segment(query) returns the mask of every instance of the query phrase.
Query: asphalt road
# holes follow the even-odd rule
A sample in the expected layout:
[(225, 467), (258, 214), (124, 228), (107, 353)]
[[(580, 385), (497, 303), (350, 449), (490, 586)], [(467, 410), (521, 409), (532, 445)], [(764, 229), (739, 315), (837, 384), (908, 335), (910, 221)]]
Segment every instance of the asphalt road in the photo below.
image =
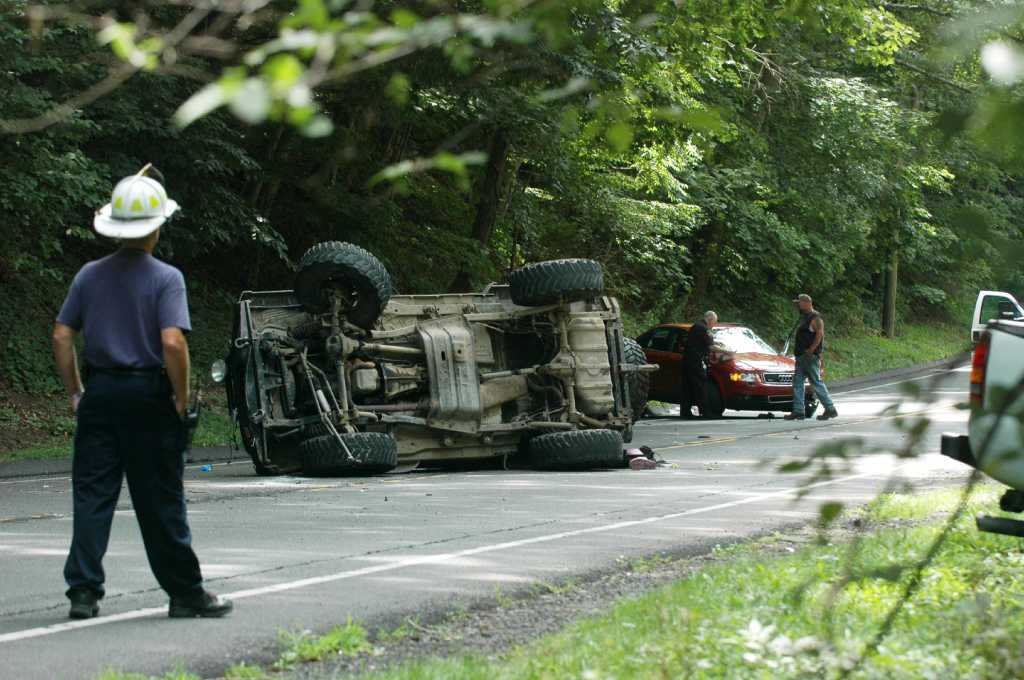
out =
[[(837, 394), (841, 418), (835, 421), (793, 423), (728, 412), (726, 419), (704, 423), (655, 418), (641, 422), (634, 445), (648, 444), (675, 466), (649, 471), (622, 470), (579, 473), (545, 473), (529, 471), (418, 472), (361, 480), (256, 477), (248, 463), (218, 464), (205, 473), (196, 465), (187, 472), (187, 488), (194, 543), (210, 588), (237, 601), (231, 619), (187, 621), (166, 619), (166, 599), (151, 576), (125, 490), (117, 515), (106, 561), (108, 594), (99, 619), (69, 623), (61, 571), (71, 535), (69, 478), (64, 476), (0, 480), (0, 678), (91, 678), (106, 668), (157, 674), (179, 665), (196, 672), (215, 674), (233, 661), (264, 656), (275, 648), (281, 630), (324, 630), (351, 617), (371, 623), (458, 605), (543, 581), (555, 581), (614, 566), (620, 558), (661, 552), (698, 552), (720, 543), (813, 519), (822, 500), (862, 503), (896, 480), (924, 487), (963, 479), (966, 468), (937, 455), (939, 431), (964, 431), (966, 415), (952, 406), (966, 398), (967, 373), (963, 369)], [(802, 501), (794, 500), (801, 477), (776, 473), (778, 461), (811, 453), (819, 444), (857, 436), (873, 448), (895, 450), (904, 439), (889, 408), (897, 403), (903, 413), (927, 413), (933, 422), (925, 456), (909, 461), (882, 453), (858, 457), (832, 480), (818, 484)], [(923, 387), (925, 396), (912, 400), (901, 393), (906, 382)]]

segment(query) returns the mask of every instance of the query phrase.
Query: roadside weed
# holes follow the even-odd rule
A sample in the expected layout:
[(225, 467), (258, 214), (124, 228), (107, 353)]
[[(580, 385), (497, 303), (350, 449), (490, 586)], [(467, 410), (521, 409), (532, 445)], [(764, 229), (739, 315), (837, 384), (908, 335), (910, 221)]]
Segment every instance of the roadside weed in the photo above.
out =
[(495, 599), (496, 603), (499, 608), (509, 608), (514, 605), (516, 600), (514, 596), (505, 592), (500, 586), (495, 586)]
[(418, 629), (422, 629), (418, 618), (409, 617), (405, 619), (401, 625), (394, 629), (389, 631), (381, 631), (377, 636), (378, 641), (384, 643), (392, 643), (400, 641), (415, 635)]
[(259, 666), (251, 665), (244, 662), (229, 667), (225, 672), (224, 676), (225, 680), (266, 680), (271, 677)]
[(338, 626), (321, 636), (314, 635), (308, 631), (295, 632), (283, 631), (279, 634), (286, 647), (273, 667), (277, 669), (286, 669), (298, 663), (318, 661), (333, 655), (354, 655), (371, 651), (372, 647), (368, 640), (367, 631), (359, 624), (350, 620), (343, 626)]

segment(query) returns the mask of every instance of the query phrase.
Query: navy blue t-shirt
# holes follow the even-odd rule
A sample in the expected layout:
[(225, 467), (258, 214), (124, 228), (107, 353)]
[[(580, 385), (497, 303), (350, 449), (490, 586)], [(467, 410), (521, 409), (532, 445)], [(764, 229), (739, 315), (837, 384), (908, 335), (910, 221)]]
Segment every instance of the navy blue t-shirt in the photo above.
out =
[(164, 365), (160, 330), (175, 327), (187, 332), (191, 329), (184, 278), (179, 270), (138, 249), (123, 248), (108, 256), (85, 264), (75, 277), (56, 321), (83, 333), (85, 363), (98, 368), (155, 368)]

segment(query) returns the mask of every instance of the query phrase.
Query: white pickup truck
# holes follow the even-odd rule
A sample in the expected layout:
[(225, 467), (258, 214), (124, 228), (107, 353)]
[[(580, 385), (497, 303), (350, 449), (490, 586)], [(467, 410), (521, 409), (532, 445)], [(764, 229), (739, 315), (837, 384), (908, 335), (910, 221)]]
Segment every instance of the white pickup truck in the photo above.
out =
[[(970, 410), (968, 435), (942, 434), (941, 450), (943, 454), (976, 468), (1010, 487), (1000, 501), (1001, 510), (1013, 512), (1024, 512), (1024, 311), (1014, 297), (1006, 293), (982, 290), (976, 304), (972, 328), (972, 339), (975, 344), (970, 376)], [(978, 529), (1024, 537), (1024, 522), (1002, 518), (982, 516), (978, 518)]]

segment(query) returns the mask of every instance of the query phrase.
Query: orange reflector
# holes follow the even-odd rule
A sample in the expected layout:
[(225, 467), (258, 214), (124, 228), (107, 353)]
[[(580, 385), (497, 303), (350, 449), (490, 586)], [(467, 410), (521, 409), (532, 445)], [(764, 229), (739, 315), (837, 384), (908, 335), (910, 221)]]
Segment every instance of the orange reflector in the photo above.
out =
[(971, 402), (980, 405), (983, 398), (989, 352), (991, 337), (988, 332), (984, 332), (978, 342), (973, 353), (970, 380), (970, 398)]

